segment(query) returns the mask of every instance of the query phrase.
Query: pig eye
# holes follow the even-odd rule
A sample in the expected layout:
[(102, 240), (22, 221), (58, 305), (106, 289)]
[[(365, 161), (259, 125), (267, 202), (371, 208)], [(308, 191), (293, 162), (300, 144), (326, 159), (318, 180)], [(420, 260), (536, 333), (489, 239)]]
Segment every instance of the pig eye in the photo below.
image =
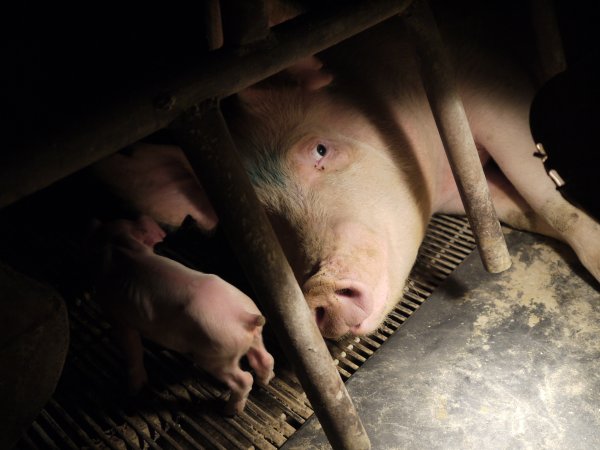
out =
[(320, 143), (314, 147), (313, 151), (313, 155), (316, 160), (320, 160), (326, 156), (328, 152), (328, 148), (324, 144)]

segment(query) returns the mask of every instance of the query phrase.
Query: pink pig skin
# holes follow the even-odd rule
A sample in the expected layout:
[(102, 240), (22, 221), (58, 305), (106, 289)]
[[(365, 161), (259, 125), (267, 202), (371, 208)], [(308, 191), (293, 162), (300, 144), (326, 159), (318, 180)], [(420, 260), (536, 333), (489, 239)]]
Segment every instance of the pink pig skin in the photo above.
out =
[(126, 357), (130, 386), (133, 392), (138, 392), (147, 380), (143, 359), (142, 336), (170, 349), (190, 356), (201, 367), (230, 388), (231, 395), (225, 409), (226, 414), (230, 415), (242, 412), (253, 383), (253, 376), (239, 367), (240, 360), (245, 354), (260, 383), (268, 384), (273, 376), (274, 359), (264, 347), (261, 334), (265, 319), (250, 298), (217, 276), (204, 274), (190, 269), (177, 262), (153, 253), (152, 246), (165, 237), (163, 230), (150, 217), (142, 217), (135, 221), (119, 220), (104, 225), (96, 232), (95, 241), (100, 243), (101, 268), (97, 283), (97, 298), (114, 325), (114, 333)]

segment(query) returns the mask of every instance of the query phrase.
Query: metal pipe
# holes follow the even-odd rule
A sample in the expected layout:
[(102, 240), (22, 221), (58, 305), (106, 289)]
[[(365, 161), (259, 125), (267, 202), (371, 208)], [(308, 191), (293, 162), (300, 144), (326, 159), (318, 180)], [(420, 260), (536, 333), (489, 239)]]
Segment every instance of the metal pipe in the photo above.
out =
[(30, 140), (25, 137), (18, 147), (0, 152), (0, 208), (36, 191), (169, 125), (174, 119), (194, 105), (209, 98), (230, 95), (284, 69), (298, 60), (317, 53), (386, 19), (405, 10), (412, 0), (372, 0), (346, 3), (341, 11), (327, 10), (308, 13), (273, 27), (266, 40), (236, 49), (219, 49), (209, 53), (199, 65), (183, 73), (176, 74), (168, 79), (154, 80), (120, 98), (107, 99), (107, 104), (90, 110), (90, 114), (80, 116), (77, 120), (47, 134), (40, 133)]
[(173, 125), (175, 136), (212, 201), (224, 229), (254, 289), (261, 307), (287, 356), (293, 365), (300, 381), (331, 444), (334, 449), (367, 449), (371, 447), (368, 437), (343, 383), (332, 361), (331, 357), (280, 245), (242, 165), (217, 102), (212, 102), (207, 111), (191, 113)]
[(420, 60), (420, 68), (422, 80), (452, 171), (484, 265), (487, 271), (494, 273), (502, 272), (510, 267), (511, 261), (497, 216), (493, 206), (483, 170), (458, 89), (452, 65), (444, 50), (442, 40), (433, 15), (426, 0), (417, 0), (413, 4), (409, 13), (404, 17), (410, 32)]
[(204, 3), (204, 13), (206, 34), (207, 46), (210, 51), (215, 50), (222, 47), (224, 42), (221, 9), (219, 0), (206, 0)]

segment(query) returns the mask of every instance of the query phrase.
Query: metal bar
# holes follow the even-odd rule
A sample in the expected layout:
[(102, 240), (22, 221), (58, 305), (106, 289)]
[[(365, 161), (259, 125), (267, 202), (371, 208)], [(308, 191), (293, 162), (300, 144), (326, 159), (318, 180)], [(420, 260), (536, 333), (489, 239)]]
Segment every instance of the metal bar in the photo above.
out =
[[(265, 422), (254, 402), (249, 400), (246, 405), (245, 410), (236, 418), (244, 428), (260, 435), (259, 439), (263, 438), (271, 442), (279, 448), (286, 440), (285, 436), (277, 430), (275, 428), (275, 424), (270, 422)], [(253, 437), (251, 442), (255, 442), (254, 437)]]
[(292, 418), (297, 422), (301, 424), (313, 414), (313, 410), (304, 402), (305, 396), (301, 398), (302, 394), (290, 390), (283, 380), (281, 382), (275, 377), (265, 389), (273, 398), (278, 398), (282, 405), (283, 413)]
[[(161, 450), (151, 435), (151, 431), (157, 431), (157, 427), (154, 424), (147, 422), (139, 416), (128, 416), (122, 408), (116, 401), (111, 406), (111, 411), (114, 411), (115, 416), (124, 421), (134, 432), (137, 438), (144, 448), (150, 447), (153, 450)], [(77, 368), (90, 380), (93, 380), (97, 386), (103, 386), (107, 381), (116, 386), (114, 375), (111, 375), (92, 355), (86, 355), (82, 360), (83, 364)], [(118, 426), (106, 411), (98, 399), (92, 397), (89, 393), (84, 393), (87, 398), (97, 409), (98, 413), (103, 414), (103, 418), (115, 431)], [(125, 442), (129, 444), (131, 441), (125, 438)], [(118, 433), (123, 440), (124, 434)], [(100, 377), (93, 377), (97, 375)], [(101, 376), (103, 380), (99, 379)]]
[(70, 428), (80, 441), (83, 441), (84, 445), (90, 448), (93, 448), (95, 444), (89, 436), (84, 430), (58, 402), (54, 398), (50, 399), (46, 407), (47, 411), (51, 407), (56, 415), (60, 417)]
[(411, 12), (406, 17), (406, 23), (410, 31), (419, 56), (422, 81), (455, 179), (480, 252), (481, 259), (486, 270), (492, 273), (502, 272), (510, 267), (511, 261), (501, 228), (494, 209), (473, 137), (470, 130), (451, 64), (444, 50), (441, 37), (426, 0), (418, 0), (412, 5)]
[(326, 346), (290, 267), (241, 163), (217, 102), (213, 102), (204, 113), (191, 113), (179, 121), (174, 128), (176, 139), (182, 148), (197, 176), (201, 179), (218, 214), (220, 221), (257, 296), (263, 311), (293, 366), (332, 446), (341, 449), (361, 449), (370, 448), (370, 442), (343, 383), (336, 371)]
[[(165, 414), (158, 408), (147, 409), (145, 413), (138, 409), (136, 417), (144, 422), (149, 430), (154, 430), (163, 439), (169, 444), (169, 448), (178, 449), (183, 449), (170, 435), (162, 426), (154, 423), (149, 415), (151, 413), (169, 424), (187, 441), (189, 439), (194, 446), (193, 439), (183, 430), (177, 430), (177, 425)], [(115, 355), (109, 352), (100, 352), (92, 357), (85, 355), (82, 359), (86, 360), (88, 365), (97, 368), (96, 364), (104, 368), (110, 368), (110, 373), (105, 375), (106, 379), (111, 381), (114, 385), (116, 381), (114, 377), (115, 370), (121, 368), (119, 362), (115, 359)], [(156, 389), (152, 389), (154, 395), (164, 398), (161, 392), (157, 391)], [(150, 351), (145, 353), (161, 363), (158, 358)]]
[[(189, 389), (183, 382), (179, 381), (177, 375), (173, 371), (171, 365), (151, 352), (146, 353), (160, 368), (160, 373), (154, 375), (165, 388), (166, 393), (159, 394), (162, 397), (169, 395), (178, 400), (190, 401), (194, 397), (204, 401), (210, 398), (208, 395), (205, 396), (195, 389)], [(197, 414), (192, 418), (182, 411), (177, 411), (178, 417), (185, 422), (185, 425), (190, 427), (196, 433), (212, 446), (220, 450), (225, 450), (226, 447), (220, 442), (209, 432), (205, 429), (207, 424), (212, 426), (212, 430), (215, 430), (223, 436), (223, 440), (229, 440), (230, 445), (235, 445), (239, 448), (242, 445), (236, 441), (238, 440), (230, 439), (230, 434), (222, 432), (223, 428), (210, 420), (208, 414), (199, 409)], [(168, 359), (173, 363), (174, 359)], [(158, 391), (152, 390), (158, 395)], [(173, 385), (177, 382), (177, 386)]]
[(206, 40), (207, 38), (207, 46), (209, 50), (215, 50), (223, 46), (223, 30), (220, 5), (220, 0), (207, 0), (204, 2), (204, 8), (205, 28), (207, 31)]
[(78, 450), (78, 446), (74, 442), (61, 426), (57, 423), (53, 416), (48, 413), (46, 409), (45, 409), (40, 412), (37, 420), (38, 424), (42, 422), (42, 420), (46, 422), (49, 427), (60, 440), (62, 448), (68, 448), (74, 450)]
[(28, 435), (29, 434), (25, 434), (21, 436), (21, 439), (18, 444), (18, 448), (22, 449), (25, 448), (29, 450), (39, 450), (39, 448)]
[(405, 10), (412, 0), (372, 0), (348, 2), (340, 11), (326, 10), (304, 14), (272, 28), (268, 40), (237, 49), (220, 49), (209, 53), (196, 67), (175, 75), (168, 79), (145, 83), (136, 91), (128, 91), (126, 97), (106, 100), (106, 104), (96, 108), (88, 108), (91, 114), (79, 116), (76, 121), (45, 135), (37, 135), (28, 142), (26, 136), (18, 147), (0, 152), (0, 208), (12, 203), (167, 126), (182, 113), (194, 105), (210, 98), (228, 96), (286, 68), (296, 61), (319, 52), (388, 18)]
[(43, 428), (39, 425), (37, 421), (31, 425), (31, 429), (35, 431), (35, 432), (43, 443), (45, 449), (54, 450), (59, 450), (59, 448), (54, 441), (54, 440), (49, 437)]
[[(112, 450), (120, 450), (106, 435), (106, 434), (93, 418), (88, 415), (86, 411), (79, 406), (81, 402), (78, 396), (75, 401), (73, 398), (69, 399), (69, 404), (72, 409), (80, 416), (82, 421), (86, 423), (96, 434), (96, 435), (102, 442), (106, 447)], [(99, 443), (94, 446), (98, 447)], [(94, 448), (93, 446), (89, 448)]]
[[(430, 230), (431, 235), (437, 235), (449, 240), (449, 241), (453, 242), (453, 245), (459, 246), (464, 244), (462, 243), (454, 244), (455, 239), (460, 236), (461, 231), (448, 227), (444, 225), (437, 225), (436, 230)], [(470, 242), (475, 244), (475, 239), (470, 236), (465, 236), (464, 241)]]

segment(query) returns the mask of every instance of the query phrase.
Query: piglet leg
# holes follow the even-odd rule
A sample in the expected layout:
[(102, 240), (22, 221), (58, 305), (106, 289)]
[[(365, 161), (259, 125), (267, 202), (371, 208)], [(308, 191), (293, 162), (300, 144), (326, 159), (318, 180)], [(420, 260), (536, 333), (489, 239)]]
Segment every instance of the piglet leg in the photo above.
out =
[(121, 348), (125, 358), (127, 368), (129, 393), (133, 395), (137, 394), (148, 381), (147, 373), (144, 366), (143, 357), (143, 347), (141, 337), (138, 331), (129, 327), (121, 325), (115, 325), (113, 328), (113, 335), (115, 340)]
[(244, 313), (241, 321), (245, 324), (246, 330), (251, 334), (251, 340), (250, 345), (246, 353), (246, 356), (250, 365), (255, 371), (260, 383), (267, 385), (274, 376), (273, 370), (274, 364), (274, 359), (267, 351), (264, 345), (262, 337), (262, 332), (265, 322), (265, 318), (260, 314)]
[(231, 391), (231, 395), (229, 400), (225, 407), (225, 413), (228, 415), (234, 415), (239, 413), (244, 409), (246, 401), (253, 383), (253, 378), (251, 374), (240, 369), (239, 360), (245, 354), (251, 367), (255, 370), (258, 381), (266, 385), (272, 379), (274, 375), (273, 371), (274, 361), (273, 357), (269, 354), (264, 346), (262, 338), (262, 330), (266, 319), (260, 314), (249, 313), (243, 310), (240, 314), (244, 334), (248, 333), (248, 347), (243, 349), (234, 360), (234, 362), (219, 378), (227, 384)]
[(231, 366), (229, 370), (219, 376), (220, 379), (224, 381), (231, 390), (231, 394), (224, 410), (225, 414), (229, 416), (233, 416), (242, 412), (244, 408), (253, 383), (253, 379), (250, 373), (239, 369), (239, 361)]

